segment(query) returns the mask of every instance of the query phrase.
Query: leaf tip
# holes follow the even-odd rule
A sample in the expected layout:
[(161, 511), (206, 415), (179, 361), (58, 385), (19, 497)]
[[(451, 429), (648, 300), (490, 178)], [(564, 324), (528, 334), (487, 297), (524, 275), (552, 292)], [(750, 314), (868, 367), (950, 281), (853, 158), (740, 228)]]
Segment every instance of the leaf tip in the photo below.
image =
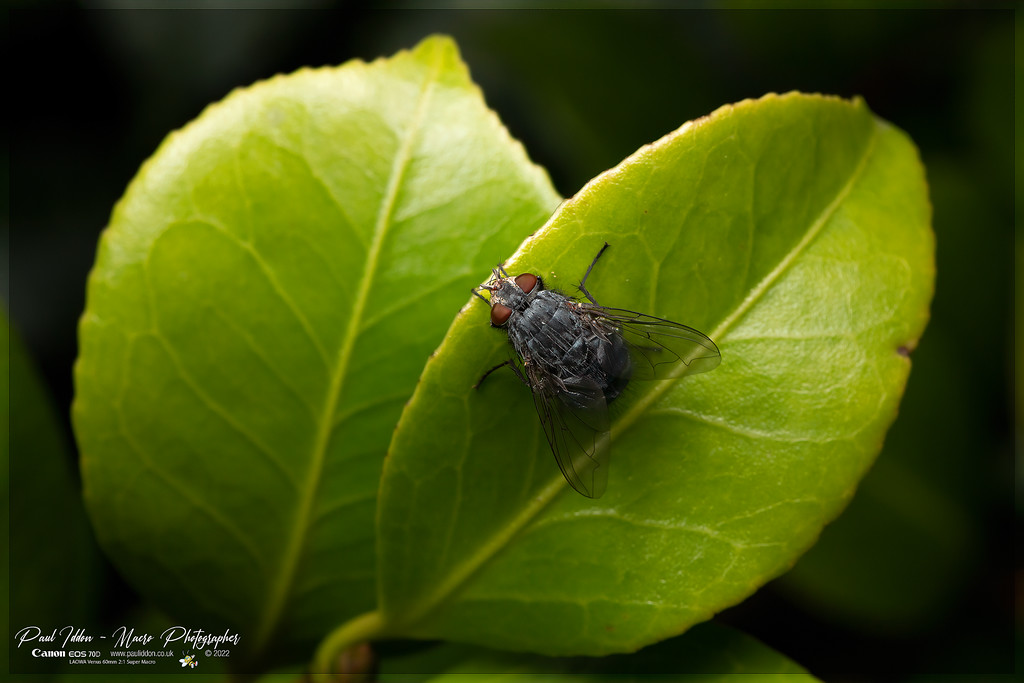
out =
[(451, 36), (437, 33), (426, 36), (410, 50), (414, 58), (427, 62), (440, 64), (443, 68), (456, 68), (465, 73), (468, 80), (468, 69), (462, 59), (457, 43)]

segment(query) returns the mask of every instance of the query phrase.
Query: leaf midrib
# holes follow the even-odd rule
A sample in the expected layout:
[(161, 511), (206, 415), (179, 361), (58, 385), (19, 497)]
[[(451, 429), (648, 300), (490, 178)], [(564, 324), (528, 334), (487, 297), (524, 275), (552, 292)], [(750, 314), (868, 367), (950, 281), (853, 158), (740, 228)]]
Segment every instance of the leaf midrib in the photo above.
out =
[[(465, 561), (455, 566), (444, 581), (434, 590), (401, 616), (401, 624), (414, 624), (450, 595), (523, 529), (566, 488), (560, 475), (531, 499), (531, 503), (495, 534)], [(816, 238), (860, 179), (874, 151), (880, 132), (881, 122), (875, 120), (871, 136), (858, 163), (847, 182), (809, 228), (804, 236), (786, 256), (752, 289), (748, 295), (711, 333), (712, 339), (721, 339), (750, 309), (791, 266), (796, 259)], [(654, 388), (633, 405), (615, 424), (612, 439), (626, 430), (657, 400), (675, 384), (671, 380), (655, 383)], [(676, 379), (682, 373), (678, 372), (667, 380)], [(386, 625), (393, 630), (395, 623)]]
[(255, 638), (254, 652), (260, 652), (271, 637), (280, 619), (293, 587), (299, 564), (306, 545), (313, 510), (320, 484), (328, 447), (337, 424), (334, 418), (344, 387), (344, 383), (361, 327), (366, 306), (376, 272), (381, 248), (391, 223), (399, 190), (410, 161), (413, 144), (421, 127), (434, 84), (438, 81), (444, 56), (436, 52), (420, 90), (415, 111), (394, 161), (374, 227), (373, 238), (367, 255), (366, 266), (360, 279), (349, 324), (338, 352), (336, 368), (331, 378), (312, 453), (310, 471), (300, 492), (299, 506), (276, 579), (271, 584)]

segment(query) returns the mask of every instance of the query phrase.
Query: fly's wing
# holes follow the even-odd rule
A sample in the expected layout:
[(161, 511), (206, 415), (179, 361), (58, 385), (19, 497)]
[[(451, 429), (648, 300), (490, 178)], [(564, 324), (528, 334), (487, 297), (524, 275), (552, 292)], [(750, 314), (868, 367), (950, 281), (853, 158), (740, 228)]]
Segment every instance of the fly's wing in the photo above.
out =
[(719, 349), (711, 339), (697, 330), (679, 323), (624, 309), (609, 308), (601, 306), (586, 306), (588, 314), (611, 323), (618, 328), (629, 349), (632, 362), (631, 379), (647, 380), (667, 378), (710, 371), (719, 365), (721, 358)]
[(577, 491), (588, 498), (597, 498), (604, 494), (607, 480), (610, 447), (608, 410), (604, 393), (594, 380), (581, 378), (560, 382), (535, 366), (528, 363), (526, 370), (532, 391), (536, 409), (559, 468), (567, 481)]

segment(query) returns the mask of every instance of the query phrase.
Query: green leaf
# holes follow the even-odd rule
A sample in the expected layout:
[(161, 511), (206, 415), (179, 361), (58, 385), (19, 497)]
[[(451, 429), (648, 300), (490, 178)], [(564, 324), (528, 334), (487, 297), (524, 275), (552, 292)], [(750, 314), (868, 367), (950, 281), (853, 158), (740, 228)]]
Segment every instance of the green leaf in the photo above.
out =
[[(6, 314), (0, 311), (0, 360), (5, 388), (1, 413), (4, 417), (1, 463), (6, 499), (1, 509), (10, 516), (3, 528), (9, 531), (10, 562), (3, 562), (4, 584), (16, 587), (9, 594), (10, 603), (4, 611), (11, 634), (31, 625), (44, 630), (87, 622), (96, 606), (96, 583), (99, 577), (100, 556), (86, 518), (67, 442), (49, 396), (18, 333), (9, 324)], [(31, 657), (27, 647), (9, 649), (14, 662), (9, 668), (21, 673), (52, 672), (64, 666), (62, 660)]]
[(404, 656), (381, 660), (379, 680), (424, 681), (465, 680), (467, 675), (501, 675), (502, 680), (533, 679), (541, 675), (552, 680), (592, 681), (611, 680), (623, 682), (648, 680), (653, 675), (669, 675), (673, 679), (723, 683), (735, 681), (787, 681), (810, 683), (817, 680), (792, 661), (748, 636), (716, 623), (706, 623), (682, 636), (667, 640), (629, 655), (613, 655), (601, 658), (551, 658), (494, 651), (458, 644), (445, 644)]
[(271, 643), (285, 658), (304, 656), (294, 643), (313, 644), (331, 627), (375, 605), (374, 517), (381, 466), (392, 430), (428, 356), (476, 279), (548, 216), (559, 200), (544, 171), (533, 165), (484, 103), (450, 39), (434, 37), (390, 59), (296, 72), (235, 92), (167, 139), (140, 171), (117, 206), (100, 244), (81, 327), (73, 417), (82, 456), (86, 503), (102, 545), (129, 581), (179, 619), (235, 628), (252, 655)]
[(474, 300), (457, 317), (403, 414), (384, 469), (379, 512), (380, 608), (336, 632), (320, 653), (345, 641), (382, 634), (451, 639), (493, 647), (551, 654), (601, 654), (630, 651), (675, 634), (744, 598), (789, 567), (848, 502), (894, 418), (910, 367), (908, 356), (926, 325), (934, 275), (930, 213), (922, 167), (907, 135), (873, 116), (863, 102), (789, 93), (725, 107), (642, 149), (580, 190), (507, 263), (509, 272), (539, 272), (550, 285), (572, 288), (604, 240), (611, 244), (587, 286), (603, 304), (635, 309), (695, 326), (719, 342), (723, 361), (716, 371), (678, 381), (633, 384), (613, 417), (613, 454), (607, 493), (597, 502), (577, 495), (563, 482), (545, 442), (528, 392), (510, 373), (471, 391), (482, 371), (508, 356), (502, 333), (488, 328), (486, 304)]

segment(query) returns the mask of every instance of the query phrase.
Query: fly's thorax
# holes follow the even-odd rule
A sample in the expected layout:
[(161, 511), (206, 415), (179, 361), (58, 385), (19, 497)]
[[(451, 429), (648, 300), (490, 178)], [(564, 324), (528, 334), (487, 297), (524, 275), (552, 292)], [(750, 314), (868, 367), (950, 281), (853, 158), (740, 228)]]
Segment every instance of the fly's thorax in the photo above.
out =
[(505, 326), (509, 339), (519, 356), (525, 361), (540, 367), (545, 373), (562, 380), (573, 378), (590, 378), (602, 389), (608, 382), (601, 360), (607, 355), (601, 350), (608, 342), (600, 335), (596, 334), (590, 319), (581, 313), (576, 301), (558, 292), (546, 290), (539, 293), (524, 311), (512, 317)]

